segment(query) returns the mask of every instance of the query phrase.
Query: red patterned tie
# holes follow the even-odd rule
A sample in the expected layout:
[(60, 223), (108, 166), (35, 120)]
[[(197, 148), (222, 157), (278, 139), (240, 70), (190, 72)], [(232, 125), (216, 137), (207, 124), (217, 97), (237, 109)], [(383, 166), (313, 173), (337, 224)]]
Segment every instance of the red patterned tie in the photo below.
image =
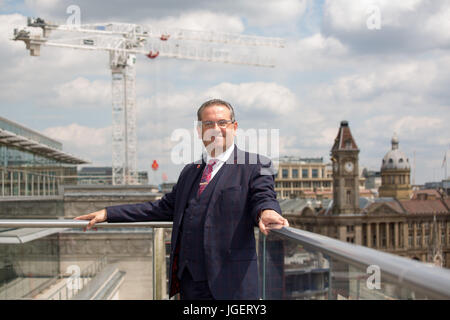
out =
[(207, 165), (203, 172), (200, 182), (198, 193), (198, 195), (199, 197), (208, 184), (211, 179), (211, 174), (213, 170), (213, 166), (217, 163), (217, 160), (210, 160)]

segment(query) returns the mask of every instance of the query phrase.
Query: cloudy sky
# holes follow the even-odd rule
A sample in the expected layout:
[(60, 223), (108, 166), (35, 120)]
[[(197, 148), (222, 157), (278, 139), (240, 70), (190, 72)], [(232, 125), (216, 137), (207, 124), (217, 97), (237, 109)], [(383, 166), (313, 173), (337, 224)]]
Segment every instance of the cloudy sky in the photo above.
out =
[(396, 132), (400, 140), (400, 149), (412, 160), (416, 154), (416, 184), (444, 178), (443, 160), (450, 147), (450, 0), (339, 0), (319, 1), (305, 0), (175, 1), (171, 0), (87, 1), (28, 0), (22, 1), (0, 0), (0, 115), (62, 141), (65, 151), (91, 161), (93, 166), (111, 165), (111, 78), (107, 53), (43, 47), (40, 57), (30, 57), (23, 43), (10, 40), (14, 28), (26, 25), (26, 16), (41, 17), (64, 25), (69, 16), (66, 9), (72, 4), (80, 7), (81, 23), (120, 22), (283, 38), (286, 44), (284, 49), (258, 49), (255, 54), (271, 56), (276, 63), (276, 68), (267, 68), (164, 58), (150, 60), (144, 56), (137, 57), (137, 95), (138, 169), (147, 171), (155, 158), (161, 165), (156, 176), (150, 175), (152, 182), (161, 182), (161, 173), (166, 172), (170, 181), (175, 181), (182, 166), (171, 161), (171, 152), (178, 142), (170, 139), (175, 130), (182, 128), (192, 131), (196, 110), (203, 101), (213, 97), (225, 99), (234, 105), (239, 126), (243, 129), (279, 129), (279, 154), (306, 157), (322, 157), (327, 160), (341, 121), (347, 119), (360, 150), (360, 166), (379, 171), (382, 158), (389, 149), (392, 136)]

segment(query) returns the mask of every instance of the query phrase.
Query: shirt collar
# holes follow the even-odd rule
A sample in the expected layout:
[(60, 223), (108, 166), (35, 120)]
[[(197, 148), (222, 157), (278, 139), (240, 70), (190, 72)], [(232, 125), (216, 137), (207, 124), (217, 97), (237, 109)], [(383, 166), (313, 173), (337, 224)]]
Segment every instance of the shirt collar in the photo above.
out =
[[(234, 150), (234, 144), (233, 144), (225, 150), (226, 151), (222, 153), (216, 157), (212, 157), (206, 152), (203, 153), (203, 158), (207, 164), (210, 160), (218, 160), (218, 162), (226, 162), (230, 157)], [(206, 160), (205, 158), (206, 156)]]

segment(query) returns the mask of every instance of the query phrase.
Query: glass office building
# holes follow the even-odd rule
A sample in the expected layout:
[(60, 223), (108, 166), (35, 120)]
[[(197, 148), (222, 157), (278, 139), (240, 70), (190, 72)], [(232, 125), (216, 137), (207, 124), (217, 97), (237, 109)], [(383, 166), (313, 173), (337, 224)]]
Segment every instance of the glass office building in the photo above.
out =
[(88, 163), (87, 162), (63, 151), (62, 143), (48, 137), (7, 119), (0, 117), (0, 175), (1, 185), (0, 196), (30, 196), (53, 195), (57, 193), (58, 186), (62, 184), (75, 184), (77, 172), (76, 165)]

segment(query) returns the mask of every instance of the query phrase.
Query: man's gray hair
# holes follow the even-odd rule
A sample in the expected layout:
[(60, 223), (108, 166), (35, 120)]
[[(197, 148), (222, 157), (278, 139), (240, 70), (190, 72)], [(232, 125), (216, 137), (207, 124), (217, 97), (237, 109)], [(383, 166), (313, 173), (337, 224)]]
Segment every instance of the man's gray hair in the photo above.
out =
[(201, 121), (201, 115), (204, 109), (211, 106), (216, 105), (221, 105), (226, 107), (230, 110), (231, 116), (231, 121), (235, 122), (235, 117), (234, 110), (230, 103), (220, 99), (213, 99), (203, 103), (200, 107), (197, 112), (198, 121)]

